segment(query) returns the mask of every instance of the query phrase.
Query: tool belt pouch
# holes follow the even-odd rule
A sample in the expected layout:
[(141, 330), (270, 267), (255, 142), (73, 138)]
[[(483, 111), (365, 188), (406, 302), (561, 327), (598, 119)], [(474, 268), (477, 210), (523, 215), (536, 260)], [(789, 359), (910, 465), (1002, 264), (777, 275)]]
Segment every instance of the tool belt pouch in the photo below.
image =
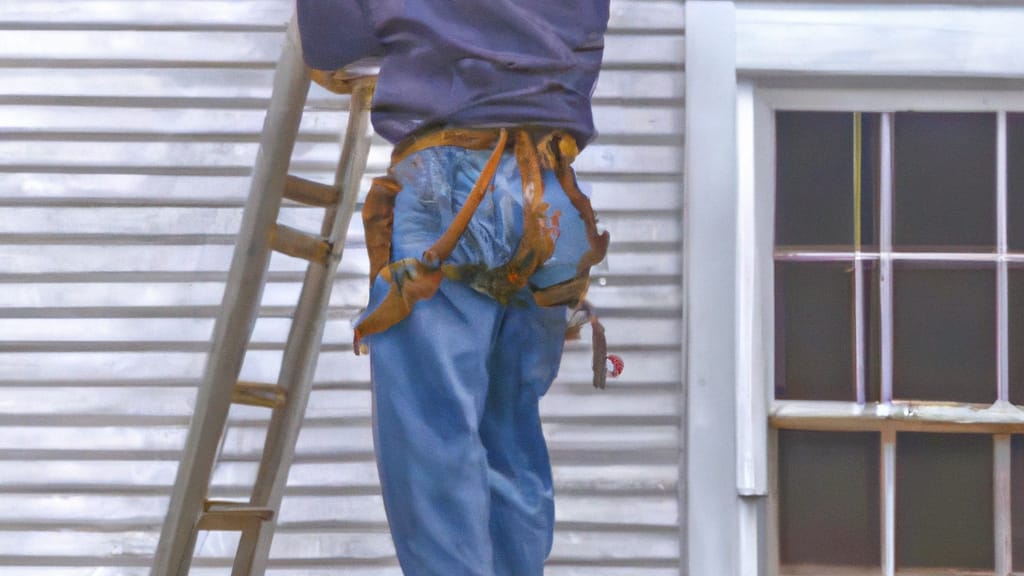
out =
[(371, 288), (374, 280), (380, 272), (390, 262), (391, 247), (394, 219), (393, 214), (396, 197), (402, 186), (392, 176), (382, 176), (373, 180), (362, 210), (366, 244), (370, 267), (369, 276)]

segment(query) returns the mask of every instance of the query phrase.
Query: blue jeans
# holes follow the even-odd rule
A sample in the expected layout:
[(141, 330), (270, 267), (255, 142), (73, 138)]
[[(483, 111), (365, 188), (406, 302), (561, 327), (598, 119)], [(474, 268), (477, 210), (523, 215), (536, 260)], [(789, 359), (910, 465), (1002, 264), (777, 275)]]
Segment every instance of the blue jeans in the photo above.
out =
[[(417, 303), (408, 317), (384, 332), (369, 336), (373, 386), (375, 447), (385, 506), (398, 557), (406, 576), (540, 576), (551, 548), (554, 524), (552, 473), (538, 410), (539, 401), (558, 373), (566, 325), (566, 306), (537, 307), (526, 290), (506, 306), (460, 282), (445, 279), (434, 297)], [(403, 187), (395, 202), (391, 261), (419, 256), (444, 232), (475, 182), (491, 151), (472, 151), (454, 147), (435, 147), (411, 155), (394, 167), (393, 174)], [(521, 182), (515, 156), (506, 152), (490, 190), (448, 262), (499, 267), (515, 253), (523, 227)], [(544, 198), (561, 216), (555, 254), (529, 281), (537, 289), (574, 278), (579, 257), (588, 249), (585, 227), (552, 172), (544, 172)], [(378, 276), (371, 291), (370, 309), (380, 303), (389, 285)]]

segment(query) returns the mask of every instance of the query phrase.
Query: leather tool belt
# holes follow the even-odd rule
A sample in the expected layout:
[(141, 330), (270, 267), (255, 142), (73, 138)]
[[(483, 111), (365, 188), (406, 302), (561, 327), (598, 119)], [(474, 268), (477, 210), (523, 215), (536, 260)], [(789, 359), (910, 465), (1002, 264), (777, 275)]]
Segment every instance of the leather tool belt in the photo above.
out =
[[(384, 331), (408, 316), (416, 302), (433, 297), (444, 278), (463, 282), (505, 304), (527, 287), (538, 306), (568, 305), (574, 312), (567, 330), (567, 339), (578, 339), (581, 326), (589, 321), (593, 334), (593, 366), (595, 387), (604, 388), (607, 375), (605, 332), (585, 297), (589, 285), (590, 269), (605, 258), (609, 241), (609, 232), (598, 232), (590, 200), (579, 189), (571, 165), (579, 151), (574, 138), (566, 132), (525, 128), (505, 128), (483, 129), (453, 128), (434, 131), (408, 139), (395, 147), (391, 160), (392, 168), (411, 154), (436, 146), (455, 146), (472, 150), (493, 150), (478, 179), (450, 226), (420, 258), (409, 258), (390, 263), (395, 198), (401, 189), (400, 183), (390, 174), (374, 179), (362, 211), (370, 268), (371, 288), (378, 274), (389, 283), (390, 289), (384, 300), (361, 320), (355, 328), (354, 344), (357, 355), (362, 351), (361, 340), (366, 336)], [(506, 264), (487, 270), (481, 265), (455, 265), (446, 263), (492, 183), (502, 156), (511, 144), (522, 176), (524, 225), (523, 234), (515, 253)], [(585, 224), (590, 249), (580, 259), (574, 279), (542, 289), (530, 287), (527, 280), (552, 254), (557, 235), (557, 214), (550, 215), (544, 199), (542, 169), (553, 170), (560, 184)]]

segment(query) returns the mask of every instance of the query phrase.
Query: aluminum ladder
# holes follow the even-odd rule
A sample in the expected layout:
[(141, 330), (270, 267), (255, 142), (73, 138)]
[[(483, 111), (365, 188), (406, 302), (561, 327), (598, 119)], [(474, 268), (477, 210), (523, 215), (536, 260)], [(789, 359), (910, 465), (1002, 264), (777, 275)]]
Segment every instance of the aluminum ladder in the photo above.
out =
[[(370, 144), (369, 105), (376, 77), (370, 69), (342, 70), (333, 76), (351, 90), (348, 124), (333, 185), (319, 184), (287, 174), (310, 84), (310, 72), (303, 61), (295, 18), (291, 19), (283, 51), (275, 71), (272, 96), (260, 140), (251, 186), (225, 289), (221, 310), (215, 325), (212, 348), (198, 392), (195, 407), (151, 573), (152, 576), (183, 576), (189, 573), (199, 531), (237, 531), (241, 533), (231, 576), (261, 575), (265, 571), (274, 528), (308, 400), (324, 328), (327, 305), (366, 164)], [(258, 312), (272, 250), (309, 261), (284, 352), (277, 383), (241, 382), (238, 378)], [(252, 495), (247, 503), (207, 500), (211, 477), (232, 404), (262, 406), (271, 411), (269, 428)], [(283, 198), (326, 209), (319, 236), (276, 223)]]

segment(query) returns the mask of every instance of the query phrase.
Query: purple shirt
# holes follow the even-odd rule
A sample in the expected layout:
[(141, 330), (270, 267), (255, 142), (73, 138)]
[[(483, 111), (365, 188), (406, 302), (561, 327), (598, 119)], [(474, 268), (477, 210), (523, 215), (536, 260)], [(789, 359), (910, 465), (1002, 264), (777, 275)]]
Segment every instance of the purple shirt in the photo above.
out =
[(471, 126), (480, 127), (532, 125), (564, 129), (575, 135), (581, 147), (595, 136), (590, 99), (600, 67), (609, 12), (608, 0), (298, 0), (298, 18), (306, 63), (316, 69), (333, 70), (366, 56), (382, 56), (380, 72), (373, 104), (373, 124), (377, 132), (395, 144), (418, 130), (444, 126)]

